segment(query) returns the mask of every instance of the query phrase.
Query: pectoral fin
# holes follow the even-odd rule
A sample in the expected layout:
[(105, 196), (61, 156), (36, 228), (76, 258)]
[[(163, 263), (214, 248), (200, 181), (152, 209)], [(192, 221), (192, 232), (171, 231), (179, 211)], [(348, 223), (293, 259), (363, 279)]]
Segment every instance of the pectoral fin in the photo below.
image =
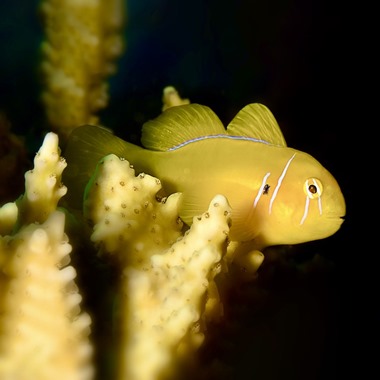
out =
[[(193, 218), (207, 211), (210, 201), (218, 194), (224, 195), (227, 199), (231, 207), (232, 217), (232, 223), (230, 231), (230, 239), (238, 241), (249, 241), (255, 238), (258, 233), (258, 227), (252, 223), (253, 201), (254, 194), (251, 189), (241, 184), (224, 181), (215, 181), (211, 180), (206, 182), (201, 181), (197, 182), (192, 181), (187, 187), (183, 189), (182, 194), (179, 211), (180, 218), (188, 225), (192, 225)], [(210, 186), (210, 183), (214, 183), (214, 186)]]
[(180, 201), (179, 211), (179, 215), (183, 222), (189, 226), (193, 223), (193, 218), (202, 215), (208, 208), (210, 202), (215, 195), (212, 191), (207, 192), (207, 194), (203, 191), (196, 191), (201, 189), (201, 183), (193, 182), (194, 187), (183, 189), (182, 194)]

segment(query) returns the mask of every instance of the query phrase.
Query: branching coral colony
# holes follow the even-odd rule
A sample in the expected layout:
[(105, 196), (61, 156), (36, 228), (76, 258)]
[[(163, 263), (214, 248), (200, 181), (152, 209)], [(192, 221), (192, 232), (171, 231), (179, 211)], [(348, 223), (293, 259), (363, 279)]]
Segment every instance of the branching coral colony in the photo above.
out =
[[(108, 255), (117, 260), (122, 269), (119, 287), (119, 310), (115, 325), (109, 328), (118, 332), (116, 367), (111, 373), (114, 379), (144, 380), (163, 379), (176, 375), (177, 367), (189, 358), (203, 342), (205, 326), (209, 320), (221, 315), (222, 307), (214, 277), (232, 262), (235, 245), (228, 242), (230, 208), (226, 199), (221, 195), (215, 196), (205, 213), (195, 218), (191, 228), (185, 232), (177, 210), (180, 194), (173, 194), (159, 201), (157, 195), (161, 188), (160, 180), (134, 171), (123, 157), (108, 155), (100, 162), (89, 184), (82, 217), (78, 218), (77, 223), (89, 222), (92, 227), (91, 242), (104, 259)], [(25, 193), (16, 201), (5, 204), (0, 211), (0, 378), (24, 380), (35, 379), (94, 379), (98, 368), (94, 362), (90, 331), (92, 322), (90, 315), (81, 310), (81, 295), (75, 283), (76, 271), (70, 263), (71, 244), (64, 230), (70, 230), (67, 220), (67, 210), (58, 208), (58, 203), (68, 190), (60, 181), (67, 162), (60, 155), (58, 134), (49, 132), (34, 160), (34, 168), (25, 174)], [(167, 87), (163, 94), (163, 110), (176, 105), (187, 104), (189, 100), (180, 98), (174, 87)], [(57, 104), (47, 102), (47, 107), (58, 120), (60, 116), (53, 111)], [(71, 98), (69, 109), (77, 110), (82, 106)], [(260, 256), (252, 265), (253, 271), (261, 264)], [(66, 138), (66, 132), (62, 131), (57, 123), (56, 129)]]
[[(134, 171), (127, 160), (110, 154), (100, 161), (89, 185), (84, 206), (84, 218), (93, 226), (91, 240), (99, 253), (113, 256), (123, 268), (119, 292), (120, 304), (116, 329), (120, 333), (115, 373), (116, 379), (160, 379), (175, 374), (177, 365), (190, 356), (203, 342), (204, 327), (210, 319), (221, 316), (222, 307), (214, 277), (230, 264), (234, 249), (233, 243), (228, 247), (228, 240), (230, 208), (226, 199), (221, 195), (216, 196), (205, 213), (195, 218), (191, 228), (185, 232), (178, 214), (179, 193), (158, 201), (157, 194), (161, 188), (160, 180)], [(69, 263), (72, 248), (65, 233), (65, 212), (56, 206), (68, 190), (60, 180), (67, 163), (60, 154), (57, 134), (50, 132), (46, 136), (42, 145), (34, 160), (34, 168), (25, 174), (25, 194), (15, 201), (5, 204), (0, 211), (0, 379), (93, 379), (97, 368), (92, 362), (92, 344), (89, 337), (91, 324), (90, 316), (81, 310), (81, 296), (75, 283), (76, 271)], [(171, 86), (164, 90), (163, 100), (164, 108), (186, 103)]]
[(161, 187), (159, 180), (148, 175), (140, 174), (136, 177), (128, 162), (110, 154), (101, 161), (92, 182), (85, 208), (85, 215), (95, 224), (91, 239), (97, 245), (111, 255), (116, 255), (124, 269), (121, 284), (121, 309), (120, 328), (122, 336), (119, 354), (119, 379), (157, 379), (160, 373), (167, 372), (175, 367), (176, 361), (196, 348), (202, 343), (203, 337), (201, 325), (203, 320), (212, 314), (217, 295), (213, 281), (216, 274), (220, 271), (222, 258), (226, 252), (229, 227), (229, 205), (224, 197), (218, 195), (213, 199), (207, 212), (197, 218), (189, 231), (183, 236), (177, 209), (180, 194), (173, 194), (164, 201), (158, 201), (155, 196)]
[(57, 208), (58, 201), (66, 192), (66, 187), (61, 184), (61, 174), (66, 165), (59, 152), (57, 135), (51, 132), (46, 135), (42, 146), (34, 161), (34, 169), (27, 172), (25, 194), (15, 202), (5, 204), (0, 210), (1, 235), (0, 240), (0, 379), (91, 379), (93, 370), (90, 360), (92, 348), (88, 340), (90, 316), (80, 310), (81, 297), (75, 284), (76, 270), (69, 265), (71, 248), (65, 231), (65, 214)]
[[(25, 193), (14, 202), (7, 203), (0, 208), (0, 379), (35, 380), (56, 380), (94, 379), (98, 369), (94, 361), (90, 327), (97, 316), (83, 312), (81, 293), (76, 284), (76, 269), (69, 263), (76, 235), (69, 236), (68, 211), (57, 206), (68, 190), (60, 180), (67, 163), (60, 153), (58, 136), (63, 143), (73, 127), (84, 123), (97, 122), (96, 111), (106, 105), (107, 92), (104, 78), (113, 71), (112, 61), (120, 52), (121, 1), (84, 0), (79, 2), (68, 0), (47, 0), (42, 2), (42, 10), (46, 18), (46, 41), (43, 46), (44, 59), (41, 65), (46, 79), (43, 98), (52, 132), (47, 133), (41, 147), (34, 160), (34, 168), (25, 174)], [(186, 230), (178, 216), (179, 193), (160, 200), (156, 196), (161, 188), (160, 180), (134, 171), (123, 157), (108, 155), (101, 160), (89, 184), (83, 215), (78, 217), (77, 223), (91, 222), (90, 243), (104, 258), (113, 257), (122, 269), (118, 293), (120, 301), (118, 316), (111, 328), (118, 332), (116, 367), (111, 378), (134, 380), (164, 379), (175, 375), (178, 365), (189, 358), (202, 343), (207, 322), (222, 315), (222, 308), (215, 279), (220, 271), (226, 271), (236, 256), (236, 244), (228, 242), (230, 211), (228, 200), (220, 194), (216, 196), (202, 215), (196, 217), (190, 229)], [(164, 89), (163, 109), (190, 102), (181, 98), (173, 87)], [(245, 257), (254, 273), (262, 261), (262, 256), (255, 253)], [(80, 51), (86, 51), (86, 58)]]
[[(193, 353), (203, 341), (203, 327), (209, 318), (220, 315), (221, 307), (214, 278), (226, 264), (230, 208), (226, 199), (220, 195), (216, 196), (205, 213), (195, 218), (192, 227), (184, 233), (177, 209), (180, 194), (173, 194), (164, 200), (158, 200), (156, 196), (161, 187), (159, 180), (148, 175), (136, 174), (127, 161), (114, 155), (108, 155), (100, 162), (90, 184), (87, 198), (84, 205), (84, 216), (93, 223), (92, 241), (100, 252), (115, 256), (123, 268), (120, 289), (120, 313), (118, 329), (121, 335), (116, 379), (161, 379), (175, 372), (176, 364)], [(4, 205), (0, 210), (1, 231), (0, 250), (1, 285), (0, 290), (0, 379), (92, 379), (95, 367), (91, 362), (92, 350), (89, 335), (91, 323), (89, 315), (80, 310), (81, 297), (74, 281), (77, 271), (69, 265), (71, 246), (65, 233), (65, 213), (57, 208), (58, 201), (66, 194), (66, 188), (61, 182), (61, 176), (66, 164), (59, 152), (57, 135), (51, 132), (46, 135), (43, 144), (34, 161), (34, 169), (26, 173), (26, 193), (15, 202)]]
[(73, 129), (81, 124), (98, 122), (97, 112), (108, 104), (108, 83), (106, 79), (116, 71), (114, 61), (123, 51), (123, 40), (120, 32), (123, 24), (124, 16), (124, 0), (44, 0), (41, 4), (41, 12), (44, 17), (44, 22), (46, 38), (42, 45), (42, 60), (41, 67), (44, 79), (44, 90), (42, 96), (45, 107), (47, 119), (51, 129), (59, 135), (63, 142)]

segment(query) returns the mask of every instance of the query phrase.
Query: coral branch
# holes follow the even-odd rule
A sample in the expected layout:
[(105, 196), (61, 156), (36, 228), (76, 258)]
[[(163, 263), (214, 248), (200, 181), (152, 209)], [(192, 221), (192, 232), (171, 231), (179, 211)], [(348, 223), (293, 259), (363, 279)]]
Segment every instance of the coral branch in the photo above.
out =
[(169, 108), (175, 106), (181, 105), (190, 104), (190, 100), (181, 98), (177, 90), (172, 86), (168, 86), (163, 89), (162, 103), (163, 101), (162, 111), (164, 111)]
[(226, 249), (226, 241), (229, 229), (228, 224), (229, 207), (224, 197), (218, 196), (212, 202), (208, 211), (195, 221), (187, 235), (178, 241), (168, 250), (159, 254), (152, 256), (150, 268), (144, 271), (128, 267), (124, 272), (126, 316), (124, 323), (124, 331), (127, 341), (121, 352), (121, 372), (127, 374), (126, 379), (158, 379), (163, 374), (167, 375), (173, 372), (183, 357), (194, 353), (203, 341), (203, 319), (206, 306), (209, 285), (220, 270), (220, 261)]
[(67, 188), (62, 184), (61, 180), (62, 172), (66, 166), (66, 162), (60, 155), (60, 150), (58, 144), (58, 137), (55, 133), (51, 132), (45, 136), (43, 143), (34, 160), (34, 168), (25, 174), (25, 193), (16, 203), (19, 210), (19, 217), (18, 224), (19, 226), (37, 222), (42, 224), (56, 208), (59, 201), (67, 192)]
[(61, 139), (65, 140), (72, 130), (81, 124), (98, 122), (96, 112), (108, 104), (108, 84), (105, 79), (115, 71), (114, 60), (121, 54), (123, 43), (120, 32), (124, 17), (123, 0), (83, 0), (79, 1), (65, 0), (44, 0), (41, 5), (41, 11), (44, 16), (46, 39), (42, 46), (43, 60), (41, 66), (45, 83), (45, 89), (42, 96), (45, 106), (48, 122), (53, 130), (58, 133)]
[(110, 154), (100, 162), (88, 189), (88, 197), (86, 201), (86, 215), (94, 225), (92, 239), (103, 253), (109, 253), (118, 258), (124, 267), (121, 282), (120, 330), (121, 334), (119, 369), (119, 379), (141, 380), (158, 379), (174, 370), (181, 357), (193, 352), (203, 341), (202, 329), (208, 299), (213, 298), (211, 304), (216, 305), (217, 292), (213, 279), (220, 270), (220, 262), (227, 249), (230, 208), (224, 196), (215, 197), (206, 213), (195, 219), (191, 229), (186, 232), (184, 236), (180, 235), (182, 225), (178, 217), (178, 202), (181, 194), (173, 194), (163, 201), (157, 200), (157, 194), (161, 188), (160, 181), (150, 176), (141, 174), (136, 177), (128, 162)]
[(74, 268), (67, 265), (71, 247), (63, 230), (65, 215), (58, 211), (51, 214), (47, 221), (41, 225), (32, 224), (24, 228), (15, 237), (7, 236), (0, 239), (0, 256), (3, 260), (1, 267), (0, 310), (0, 378), (5, 379), (66, 379), (92, 379), (92, 367), (88, 364), (92, 348), (87, 341), (91, 317), (84, 313), (80, 313), (81, 298), (73, 281), (76, 275)]
[(65, 214), (61, 211), (57, 211), (57, 203), (67, 190), (60, 182), (62, 172), (66, 164), (59, 154), (58, 136), (51, 132), (46, 135), (43, 144), (34, 161), (34, 169), (26, 173), (26, 192), (18, 201), (4, 205), (0, 210), (1, 233), (0, 240), (0, 378), (22, 380), (37, 379), (41, 380), (60, 379), (84, 380), (93, 378), (93, 368), (90, 362), (92, 348), (88, 340), (91, 321), (89, 315), (80, 311), (81, 297), (74, 282), (76, 271), (69, 263), (72, 248), (64, 231), (65, 225)]

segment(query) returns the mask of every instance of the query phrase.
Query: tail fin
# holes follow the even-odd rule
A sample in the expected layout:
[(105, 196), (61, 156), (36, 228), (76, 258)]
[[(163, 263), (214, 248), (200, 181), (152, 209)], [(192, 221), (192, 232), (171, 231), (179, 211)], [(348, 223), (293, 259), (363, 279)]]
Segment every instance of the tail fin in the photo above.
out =
[(109, 129), (103, 127), (90, 125), (84, 125), (75, 129), (71, 134), (66, 145), (63, 156), (66, 160), (68, 165), (63, 173), (63, 182), (68, 188), (68, 192), (64, 200), (70, 208), (78, 209), (82, 209), (84, 191), (87, 184), (94, 171), (99, 160), (105, 156), (112, 153), (124, 158), (129, 148), (129, 147), (135, 147), (114, 135)]

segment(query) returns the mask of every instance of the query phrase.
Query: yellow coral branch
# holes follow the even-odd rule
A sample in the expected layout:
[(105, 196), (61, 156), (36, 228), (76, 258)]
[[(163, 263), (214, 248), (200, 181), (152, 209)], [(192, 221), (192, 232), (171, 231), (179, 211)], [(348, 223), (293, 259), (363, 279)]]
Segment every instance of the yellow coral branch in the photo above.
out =
[(57, 203), (66, 192), (66, 188), (60, 183), (61, 174), (67, 163), (59, 156), (58, 135), (51, 132), (46, 135), (43, 143), (34, 161), (34, 169), (26, 173), (26, 192), (17, 202), (7, 204), (0, 208), (1, 235), (0, 240), (0, 379), (39, 380), (61, 379), (84, 380), (91, 379), (93, 375), (93, 368), (90, 362), (92, 348), (88, 339), (91, 321), (89, 315), (80, 311), (81, 297), (74, 282), (76, 271), (69, 263), (72, 248), (64, 231), (65, 225), (65, 214), (61, 211), (57, 211)]
[(219, 302), (216, 286), (213, 281), (215, 276), (220, 270), (222, 256), (226, 253), (229, 224), (230, 208), (224, 196), (218, 196), (211, 202), (209, 210), (194, 220), (192, 227), (183, 236), (181, 232), (182, 224), (178, 217), (178, 204), (181, 194), (173, 194), (163, 201), (157, 200), (157, 194), (161, 188), (160, 180), (148, 175), (141, 174), (136, 177), (128, 162), (112, 154), (105, 157), (98, 165), (95, 173), (89, 185), (85, 208), (86, 217), (94, 224), (92, 239), (102, 252), (111, 253), (119, 259), (124, 268), (120, 287), (121, 317), (119, 329), (121, 334), (121, 342), (119, 350), (119, 362), (118, 379), (145, 380), (161, 379), (163, 375), (175, 370), (182, 356), (193, 352), (203, 341), (202, 327), (206, 312), (211, 312)]
[(175, 371), (177, 365), (203, 343), (203, 320), (210, 283), (213, 283), (214, 277), (220, 270), (219, 263), (226, 249), (226, 241), (229, 229), (228, 225), (229, 207), (224, 197), (218, 196), (213, 199), (207, 212), (195, 220), (188, 234), (178, 241), (167, 250), (151, 257), (151, 264), (148, 270), (139, 270), (129, 267), (124, 271), (125, 289), (125, 307), (124, 334), (128, 338), (121, 352), (123, 356), (120, 361), (122, 378), (150, 380), (164, 378)]
[(62, 184), (61, 179), (62, 173), (66, 166), (66, 162), (60, 155), (60, 150), (58, 144), (58, 135), (51, 132), (45, 136), (43, 143), (34, 160), (34, 168), (25, 174), (25, 193), (16, 203), (19, 211), (18, 222), (19, 226), (37, 222), (42, 224), (56, 208), (59, 201), (67, 192), (67, 188)]
[(71, 131), (81, 124), (98, 122), (97, 111), (108, 104), (108, 86), (106, 79), (115, 71), (114, 60), (121, 54), (123, 43), (120, 32), (124, 17), (124, 2), (120, 0), (44, 0), (41, 5), (41, 10), (44, 17), (46, 39), (42, 45), (43, 60), (41, 66), (44, 77), (44, 90), (42, 96), (46, 111), (48, 122), (53, 130), (59, 134), (60, 138), (64, 141)]
[(76, 275), (74, 268), (67, 265), (71, 248), (64, 231), (64, 214), (60, 211), (52, 213), (43, 225), (32, 224), (24, 228), (15, 237), (7, 236), (0, 239), (0, 255), (5, 259), (1, 266), (0, 309), (0, 379), (9, 379), (27, 380), (36, 379), (43, 380), (58, 379), (91, 379), (93, 370), (89, 362), (91, 347), (86, 339), (89, 333), (90, 319), (88, 315), (79, 311), (81, 298), (73, 281)]
[(91, 239), (103, 250), (112, 254), (116, 254), (123, 265), (132, 265), (139, 268), (144, 268), (149, 265), (150, 257), (173, 244), (180, 235), (183, 224), (179, 218), (177, 210), (178, 194), (158, 202), (155, 196), (161, 188), (161, 184), (159, 180), (151, 176), (141, 173), (135, 178), (135, 172), (127, 160), (121, 159), (112, 154), (103, 159), (98, 165), (94, 175), (89, 185), (89, 195), (85, 201), (84, 208), (85, 217), (94, 224), (94, 230)]
[(177, 90), (172, 86), (168, 86), (164, 88), (163, 93), (162, 100), (163, 104), (162, 111), (164, 111), (169, 108), (174, 106), (190, 104), (190, 100), (186, 98), (185, 99), (181, 98)]

